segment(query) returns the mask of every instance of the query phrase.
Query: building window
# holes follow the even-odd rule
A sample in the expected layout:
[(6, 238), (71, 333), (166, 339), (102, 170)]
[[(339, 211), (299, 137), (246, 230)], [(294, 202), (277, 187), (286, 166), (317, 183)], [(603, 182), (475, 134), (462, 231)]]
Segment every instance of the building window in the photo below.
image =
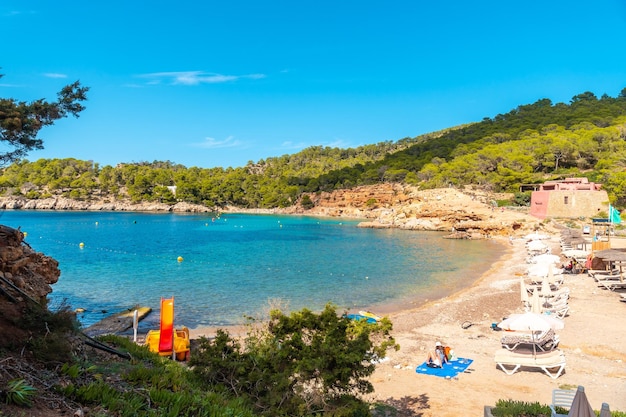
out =
[(564, 196), (564, 204), (567, 205), (568, 203), (569, 198), (568, 196)]

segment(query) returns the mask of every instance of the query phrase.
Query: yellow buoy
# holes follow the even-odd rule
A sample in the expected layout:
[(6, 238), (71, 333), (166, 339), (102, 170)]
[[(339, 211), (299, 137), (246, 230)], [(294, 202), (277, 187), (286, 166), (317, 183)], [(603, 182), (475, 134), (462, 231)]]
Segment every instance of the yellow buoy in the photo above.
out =
[(23, 236), (26, 237), (28, 236), (28, 233), (27, 232), (23, 232)]
[(96, 227), (99, 223), (97, 220), (95, 223)]
[(178, 262), (182, 262), (184, 260), (182, 256), (178, 256), (177, 260)]
[(79, 245), (80, 248), (83, 248), (84, 247), (84, 243), (82, 241)]

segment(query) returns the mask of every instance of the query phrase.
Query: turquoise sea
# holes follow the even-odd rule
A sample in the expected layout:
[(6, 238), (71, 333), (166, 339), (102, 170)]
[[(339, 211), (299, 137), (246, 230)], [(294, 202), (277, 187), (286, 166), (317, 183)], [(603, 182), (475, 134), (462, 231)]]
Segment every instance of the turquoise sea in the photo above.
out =
[(142, 325), (152, 326), (157, 321), (160, 297), (175, 297), (176, 324), (194, 328), (202, 326), (222, 326), (242, 323), (245, 315), (259, 316), (272, 302), (294, 311), (305, 307), (315, 311), (332, 301), (340, 311), (366, 309), (382, 312), (418, 305), (426, 299), (440, 297), (470, 285), (501, 253), (501, 247), (493, 242), (442, 239), (443, 233), (357, 228), (358, 220), (271, 215), (228, 214), (216, 218), (208, 214), (168, 214), (111, 212), (0, 211), (0, 223), (19, 229), (26, 233), (26, 242), (34, 249), (59, 261), (61, 276), (49, 297), (51, 310), (64, 304), (87, 310), (78, 319), (86, 327), (107, 315), (139, 304), (156, 309)]

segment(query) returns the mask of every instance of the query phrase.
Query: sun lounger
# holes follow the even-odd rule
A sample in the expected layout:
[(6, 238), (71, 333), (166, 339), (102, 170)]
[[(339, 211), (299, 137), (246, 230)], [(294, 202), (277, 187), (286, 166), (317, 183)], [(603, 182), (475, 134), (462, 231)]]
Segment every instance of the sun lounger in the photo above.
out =
[(501, 339), (502, 347), (508, 350), (513, 351), (520, 347), (524, 347), (528, 348), (535, 344), (535, 348), (541, 351), (549, 351), (555, 349), (558, 345), (559, 341), (559, 337), (555, 334), (554, 330), (551, 329), (541, 334), (533, 335), (529, 333), (517, 332), (507, 332)]
[(556, 305), (548, 306), (542, 306), (541, 309), (542, 313), (546, 313), (551, 314), (560, 319), (562, 319), (566, 317), (569, 311), (569, 306), (566, 301), (564, 303)]
[(539, 352), (535, 354), (531, 351), (523, 352), (515, 352), (502, 348), (496, 352), (494, 359), (496, 363), (507, 375), (511, 375), (523, 367), (540, 369), (553, 379), (557, 378), (561, 375), (565, 368), (566, 362), (565, 357), (562, 351), (557, 349), (546, 352)]
[(593, 280), (599, 281), (597, 280), (612, 279), (619, 279), (620, 274), (619, 269), (607, 270), (595, 270), (589, 269), (587, 272), (589, 276), (590, 276), (595, 279)]
[(626, 281), (622, 281), (618, 279), (608, 279), (606, 280), (598, 280), (598, 284), (602, 285), (605, 288), (612, 291), (616, 289), (626, 289)]

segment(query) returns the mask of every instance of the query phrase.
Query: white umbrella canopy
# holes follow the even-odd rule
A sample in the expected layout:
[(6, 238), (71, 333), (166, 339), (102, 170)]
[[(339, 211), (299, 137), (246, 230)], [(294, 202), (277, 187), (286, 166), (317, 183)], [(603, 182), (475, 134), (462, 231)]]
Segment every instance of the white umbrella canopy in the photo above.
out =
[(584, 390), (584, 386), (578, 386), (578, 389), (576, 393), (567, 417), (596, 417), (595, 413), (592, 408), (588, 400)]
[(541, 264), (556, 264), (560, 262), (560, 258), (558, 255), (548, 254), (541, 254), (535, 256), (531, 258), (532, 263)]
[(527, 272), (528, 276), (533, 277), (546, 277), (548, 274), (551, 268), (552, 264), (534, 264), (530, 266), (529, 266), (527, 270)]
[(567, 257), (580, 258), (587, 257), (589, 253), (589, 251), (582, 250), (576, 249), (569, 249), (571, 250), (566, 250), (562, 252), (563, 255)]
[(499, 323), (497, 326), (505, 330), (533, 332), (538, 331), (546, 331), (550, 329), (556, 330), (560, 330), (564, 328), (564, 322), (558, 318), (547, 315), (540, 314), (532, 312), (526, 312), (528, 313), (513, 314)]
[(544, 240), (549, 238), (549, 236), (535, 232), (534, 233), (528, 234), (524, 237), (524, 239), (533, 241), (534, 240)]
[(534, 241), (530, 241), (527, 245), (527, 249), (530, 251), (543, 251), (547, 249), (547, 244), (546, 246), (543, 242), (536, 240), (532, 240)]

